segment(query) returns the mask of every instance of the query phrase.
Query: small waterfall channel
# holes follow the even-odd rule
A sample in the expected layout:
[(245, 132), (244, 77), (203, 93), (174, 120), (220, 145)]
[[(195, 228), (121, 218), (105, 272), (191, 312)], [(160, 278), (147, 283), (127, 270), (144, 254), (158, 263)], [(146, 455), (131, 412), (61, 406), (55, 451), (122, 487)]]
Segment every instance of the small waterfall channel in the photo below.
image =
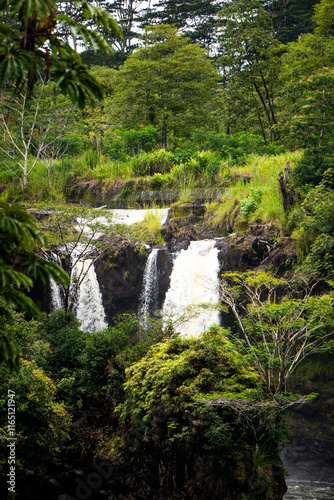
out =
[[(51, 298), (51, 302), (52, 310), (56, 310), (61, 308), (64, 307), (64, 299), (62, 295), (60, 286), (58, 286), (56, 282), (51, 278), (49, 282), (50, 284)], [(54, 252), (51, 252), (52, 258), (54, 262), (56, 262), (60, 267), (61, 265), (61, 261), (59, 255)]]
[[(70, 254), (72, 272), (70, 289), (69, 293), (70, 297), (70, 301), (75, 301), (74, 309), (76, 316), (81, 321), (81, 329), (85, 331), (95, 332), (108, 328), (102, 301), (102, 296), (94, 267), (93, 259), (87, 256), (95, 249), (91, 245), (89, 246), (82, 244), (69, 244), (66, 248), (62, 247), (59, 250)], [(52, 280), (50, 279), (51, 299), (53, 310), (56, 310), (64, 306), (64, 298), (62, 295), (61, 288)], [(60, 259), (58, 255), (53, 252), (53, 259), (60, 265)]]
[[(95, 332), (108, 328), (102, 301), (102, 296), (94, 267), (93, 259), (87, 258), (84, 252), (84, 245), (77, 245), (71, 256), (73, 268), (72, 276), (79, 281), (79, 286), (75, 310), (77, 318), (81, 321), (81, 329), (85, 331)], [(75, 282), (72, 286), (76, 286)]]

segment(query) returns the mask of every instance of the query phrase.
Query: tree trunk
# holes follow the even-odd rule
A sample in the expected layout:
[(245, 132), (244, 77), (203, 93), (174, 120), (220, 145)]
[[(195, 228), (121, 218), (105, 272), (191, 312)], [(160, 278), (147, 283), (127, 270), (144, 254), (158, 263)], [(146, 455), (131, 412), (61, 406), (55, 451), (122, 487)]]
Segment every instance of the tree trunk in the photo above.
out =
[(290, 162), (288, 161), (285, 168), (285, 173), (284, 178), (282, 172), (279, 173), (278, 176), (282, 198), (284, 212), (286, 212), (290, 204), (289, 194), (287, 192), (286, 188), (289, 171), (290, 166)]
[(167, 126), (165, 121), (163, 121), (162, 126), (162, 148), (165, 149), (167, 148)]

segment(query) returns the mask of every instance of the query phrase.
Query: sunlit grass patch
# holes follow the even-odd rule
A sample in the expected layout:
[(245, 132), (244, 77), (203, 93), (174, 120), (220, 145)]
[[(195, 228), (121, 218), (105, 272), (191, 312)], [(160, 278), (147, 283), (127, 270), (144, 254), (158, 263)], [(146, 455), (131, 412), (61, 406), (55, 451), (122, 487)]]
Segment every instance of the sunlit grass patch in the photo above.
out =
[(298, 151), (293, 153), (286, 153), (276, 156), (250, 156), (245, 159), (244, 165), (230, 170), (232, 182), (230, 186), (226, 189), (222, 197), (220, 206), (209, 215), (209, 223), (215, 227), (225, 227), (226, 232), (232, 231), (237, 227), (238, 223), (242, 224), (263, 223), (261, 224), (271, 223), (281, 227), (284, 221), (284, 213), (281, 193), (278, 178), (279, 173), (284, 172), (288, 161), (290, 162), (290, 169), (292, 170), (299, 159), (301, 158), (302, 152)]

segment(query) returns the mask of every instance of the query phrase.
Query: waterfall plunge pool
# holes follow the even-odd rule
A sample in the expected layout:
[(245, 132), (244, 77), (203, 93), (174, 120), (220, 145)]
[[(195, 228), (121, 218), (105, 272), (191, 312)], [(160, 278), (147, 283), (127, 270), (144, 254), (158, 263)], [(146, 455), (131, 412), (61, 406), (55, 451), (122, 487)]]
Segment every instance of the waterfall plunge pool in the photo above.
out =
[(334, 500), (334, 483), (323, 483), (309, 482), (299, 481), (287, 480), (288, 491), (284, 496), (284, 500)]

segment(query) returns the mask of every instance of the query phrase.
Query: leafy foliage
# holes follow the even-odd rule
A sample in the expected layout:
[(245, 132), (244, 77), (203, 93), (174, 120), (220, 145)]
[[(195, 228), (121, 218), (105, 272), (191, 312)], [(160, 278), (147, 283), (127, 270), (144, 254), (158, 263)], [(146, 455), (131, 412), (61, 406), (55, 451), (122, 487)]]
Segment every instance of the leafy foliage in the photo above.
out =
[[(69, 95), (70, 99), (81, 108), (88, 104), (94, 104), (96, 98), (101, 99), (103, 92), (98, 82), (89, 73), (81, 61), (79, 54), (66, 42), (62, 38), (55, 29), (57, 25), (61, 27), (65, 26), (76, 36), (80, 36), (85, 44), (90, 44), (94, 50), (112, 51), (110, 44), (99, 32), (90, 29), (72, 16), (61, 13), (57, 14), (57, 3), (52, 0), (21, 0), (17, 2), (2, 1), (0, 8), (0, 13), (9, 15), (12, 21), (18, 19), (18, 25), (7, 26), (1, 22), (0, 29), (0, 72), (1, 84), (12, 77), (18, 87), (27, 79), (30, 91), (37, 80), (37, 74), (39, 70), (46, 69), (47, 74), (51, 73), (64, 93)], [(70, 3), (73, 9), (81, 11), (85, 19), (91, 19), (97, 26), (102, 25), (107, 32), (113, 31), (116, 36), (122, 38), (121, 30), (110, 14), (99, 7), (89, 3), (85, 0)]]
[[(20, 466), (29, 464), (39, 468), (41, 464), (40, 458), (41, 454), (49, 459), (54, 458), (68, 436), (70, 421), (70, 417), (66, 411), (63, 403), (57, 402), (55, 396), (56, 388), (51, 379), (47, 377), (43, 371), (37, 367), (33, 361), (22, 360), (20, 371), (16, 374), (10, 373), (2, 367), (1, 372), (1, 388), (0, 411), (1, 427), (3, 431), (7, 420), (7, 401), (5, 397), (8, 387), (15, 393), (16, 417), (16, 435), (18, 440), (17, 444), (20, 448)], [(3, 440), (3, 446), (7, 442)]]
[[(37, 245), (46, 245), (46, 238), (38, 227), (35, 219), (25, 210), (18, 206), (0, 202), (0, 249), (2, 257), (0, 261), (0, 292), (2, 297), (7, 304), (11, 303), (33, 316), (41, 313), (36, 305), (26, 293), (31, 289), (33, 281), (39, 278), (45, 283), (51, 277), (64, 283), (68, 283), (68, 276), (59, 266), (35, 256), (33, 252)], [(5, 329), (1, 326), (0, 348), (0, 360), (12, 368), (18, 369), (19, 349), (17, 343), (8, 337)], [(14, 269), (12, 263), (12, 254), (16, 254), (22, 268), (23, 272)], [(11, 315), (6, 307), (0, 306), (0, 316), (10, 319)]]
[(289, 219), (290, 229), (294, 229), (294, 236), (297, 240), (303, 261), (300, 267), (299, 271), (303, 276), (317, 278), (325, 277), (332, 273), (334, 269), (333, 252), (333, 239), (334, 235), (333, 214), (334, 202), (333, 179), (333, 169), (327, 169), (324, 175), (322, 182), (315, 188), (310, 190), (303, 201), (300, 206), (295, 208), (292, 212)]
[(140, 425), (146, 425), (151, 422), (159, 402), (161, 402), (165, 412), (177, 415), (181, 410), (182, 406), (192, 408), (192, 397), (199, 393), (224, 391), (237, 394), (245, 391), (251, 394), (257, 387), (259, 381), (257, 373), (246, 365), (245, 361), (223, 334), (223, 332), (217, 333), (212, 332), (204, 335), (198, 339), (176, 339), (154, 346), (141, 361), (133, 365), (126, 371), (127, 379), (125, 386), (127, 400), (123, 409), (122, 418), (129, 417), (133, 423)]
[[(230, 307), (237, 321), (242, 333), (241, 339), (234, 337), (246, 354), (248, 353), (266, 388), (267, 393), (275, 397), (284, 394), (287, 389), (287, 381), (300, 363), (307, 357), (315, 352), (332, 348), (332, 338), (334, 334), (334, 325), (333, 306), (334, 296), (332, 292), (319, 296), (312, 296), (312, 289), (304, 294), (304, 298), (296, 298), (291, 290), (290, 295), (285, 294), (288, 290), (288, 284), (286, 280), (276, 278), (262, 271), (257, 273), (251, 272), (242, 274), (236, 273), (224, 273), (221, 288), (221, 301)], [(246, 302), (241, 304), (239, 300), (240, 294), (244, 295)]]

